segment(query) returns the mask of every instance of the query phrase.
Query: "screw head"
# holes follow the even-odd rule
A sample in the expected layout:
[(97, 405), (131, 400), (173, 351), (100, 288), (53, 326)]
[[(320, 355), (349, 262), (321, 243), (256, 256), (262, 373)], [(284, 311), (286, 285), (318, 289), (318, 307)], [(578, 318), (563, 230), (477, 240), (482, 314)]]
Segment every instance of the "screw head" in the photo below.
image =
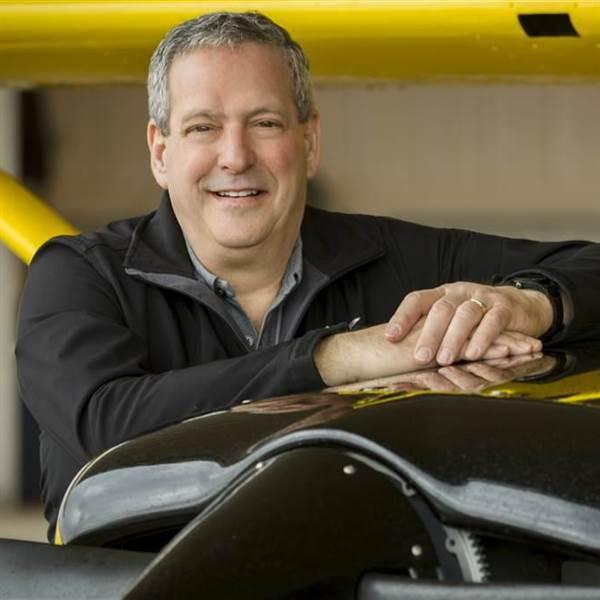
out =
[(346, 475), (354, 475), (356, 472), (356, 468), (352, 465), (345, 465), (343, 468), (343, 473)]
[(423, 551), (422, 547), (418, 545), (413, 545), (411, 548), (411, 554), (415, 557), (419, 557), (422, 555)]

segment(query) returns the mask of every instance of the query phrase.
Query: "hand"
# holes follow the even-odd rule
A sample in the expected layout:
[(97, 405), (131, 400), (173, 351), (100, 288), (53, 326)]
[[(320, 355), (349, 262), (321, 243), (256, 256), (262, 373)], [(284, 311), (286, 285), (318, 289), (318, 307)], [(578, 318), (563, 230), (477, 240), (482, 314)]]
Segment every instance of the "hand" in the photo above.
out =
[[(428, 364), (435, 358), (440, 365), (448, 365), (462, 358), (473, 361), (483, 358), (493, 342), (506, 345), (508, 354), (527, 354), (541, 350), (541, 342), (537, 339), (550, 327), (553, 317), (553, 309), (547, 297), (539, 291), (518, 289), (511, 286), (490, 286), (467, 282), (457, 282), (431, 289), (412, 292), (406, 296), (389, 322), (385, 334), (388, 340), (395, 343), (405, 338), (421, 318), (425, 317), (424, 325), (415, 346), (415, 359), (421, 364)], [(505, 337), (499, 342), (501, 333)], [(460, 351), (466, 347), (462, 356)]]
[(550, 371), (556, 363), (556, 358), (538, 353), (530, 355), (509, 356), (502, 358), (423, 370), (366, 381), (350, 385), (344, 385), (328, 389), (327, 391), (359, 392), (364, 390), (399, 391), (426, 390), (441, 392), (481, 391), (488, 387), (504, 383), (525, 376), (542, 375)]
[[(408, 372), (434, 365), (434, 361), (424, 364), (415, 359), (415, 344), (422, 334), (421, 329), (427, 321), (422, 318), (399, 343), (392, 344), (383, 336), (387, 325), (380, 325), (346, 333), (332, 335), (321, 340), (316, 347), (313, 356), (315, 364), (326, 386), (334, 386)], [(506, 332), (497, 337), (494, 343), (490, 344), (484, 353), (484, 357), (489, 359), (503, 357), (509, 353), (509, 346), (516, 346), (515, 338), (526, 337), (512, 332)], [(459, 358), (464, 358), (465, 345), (459, 352)]]
[[(437, 370), (435, 374), (440, 380), (431, 380), (429, 389), (451, 391), (482, 391), (489, 387), (508, 382), (520, 377), (540, 375), (551, 370), (556, 361), (553, 357), (539, 353), (529, 355), (512, 356), (486, 361), (466, 363), (444, 367)], [(441, 379), (446, 386), (441, 388)]]
[(326, 386), (335, 386), (415, 370), (420, 366), (414, 359), (414, 345), (420, 330), (419, 325), (397, 344), (391, 344), (385, 339), (384, 332), (387, 325), (385, 324), (334, 335), (323, 338), (316, 346), (313, 355), (314, 362)]

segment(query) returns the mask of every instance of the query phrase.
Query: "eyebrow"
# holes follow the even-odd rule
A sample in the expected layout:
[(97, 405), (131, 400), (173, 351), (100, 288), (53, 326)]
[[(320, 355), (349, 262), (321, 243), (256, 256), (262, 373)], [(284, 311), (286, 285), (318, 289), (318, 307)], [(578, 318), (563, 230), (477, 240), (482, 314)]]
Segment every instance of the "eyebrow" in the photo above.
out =
[(181, 122), (183, 126), (190, 121), (199, 118), (217, 119), (224, 117), (223, 113), (207, 110), (196, 110), (184, 115), (184, 116)]
[[(224, 118), (224, 113), (208, 110), (195, 110), (185, 115), (181, 122), (183, 126), (190, 121), (199, 118), (207, 118), (213, 120), (219, 120)], [(267, 113), (275, 114), (283, 117), (283, 111), (267, 106), (260, 106), (246, 114), (246, 118), (252, 118), (260, 114)]]
[(266, 106), (262, 106), (255, 109), (248, 113), (247, 117), (250, 118), (254, 117), (260, 114), (267, 113), (275, 114), (283, 117), (283, 111), (270, 107)]

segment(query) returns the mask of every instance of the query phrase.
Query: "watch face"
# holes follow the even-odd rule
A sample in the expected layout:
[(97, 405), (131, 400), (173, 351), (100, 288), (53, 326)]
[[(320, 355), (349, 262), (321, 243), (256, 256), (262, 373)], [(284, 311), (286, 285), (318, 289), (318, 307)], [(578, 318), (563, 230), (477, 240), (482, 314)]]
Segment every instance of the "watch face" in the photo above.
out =
[(520, 289), (535, 289), (544, 292), (548, 295), (554, 297), (560, 297), (560, 292), (558, 284), (554, 281), (544, 276), (533, 276), (529, 277), (521, 277), (512, 279), (513, 285)]

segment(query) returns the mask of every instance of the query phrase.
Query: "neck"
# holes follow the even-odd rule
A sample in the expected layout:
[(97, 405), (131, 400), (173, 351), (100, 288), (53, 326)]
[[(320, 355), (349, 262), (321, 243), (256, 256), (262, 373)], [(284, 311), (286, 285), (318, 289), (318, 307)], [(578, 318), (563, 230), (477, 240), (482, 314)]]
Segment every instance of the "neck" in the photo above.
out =
[(215, 255), (205, 251), (206, 249), (194, 244), (192, 240), (188, 240), (198, 258), (207, 269), (219, 277), (229, 282), (236, 291), (236, 296), (240, 294), (245, 295), (273, 286), (278, 288), (290, 258), (296, 239), (296, 237), (286, 243), (284, 247), (274, 248), (255, 248), (233, 249)]
[(281, 244), (276, 247), (258, 247), (239, 249), (229, 249), (225, 252), (221, 251), (216, 255), (209, 253), (205, 245), (194, 244), (194, 240), (188, 240), (197, 257), (207, 269), (219, 277), (226, 280), (235, 290), (237, 300), (252, 322), (256, 330), (260, 330), (263, 319), (269, 307), (277, 295), (284, 274), (296, 241), (296, 237), (290, 237), (285, 244)]

